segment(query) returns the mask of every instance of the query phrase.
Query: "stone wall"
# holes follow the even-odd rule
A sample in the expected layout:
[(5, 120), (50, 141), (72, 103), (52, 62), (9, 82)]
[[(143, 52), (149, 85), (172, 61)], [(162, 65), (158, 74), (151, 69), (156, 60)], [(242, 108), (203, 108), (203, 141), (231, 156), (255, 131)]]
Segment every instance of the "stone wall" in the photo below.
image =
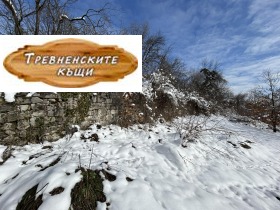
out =
[(0, 96), (0, 144), (9, 145), (23, 145), (29, 143), (38, 143), (46, 140), (50, 141), (54, 141), (65, 135), (67, 132), (71, 132), (69, 127), (74, 124), (78, 124), (84, 128), (94, 123), (105, 124), (117, 123), (120, 104), (121, 95), (117, 93), (57, 93), (36, 93), (29, 97), (26, 93), (17, 93), (15, 96), (15, 101), (11, 103), (6, 102), (3, 93)]

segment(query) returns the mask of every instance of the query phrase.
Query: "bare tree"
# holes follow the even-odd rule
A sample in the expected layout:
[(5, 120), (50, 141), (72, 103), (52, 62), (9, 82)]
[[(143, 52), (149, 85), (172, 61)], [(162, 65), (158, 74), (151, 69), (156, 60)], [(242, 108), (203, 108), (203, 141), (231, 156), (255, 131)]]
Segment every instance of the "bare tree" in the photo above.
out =
[(121, 34), (123, 34), (142, 35), (142, 61), (143, 73), (146, 74), (150, 73), (158, 69), (160, 65), (161, 59), (162, 57), (167, 55), (168, 51), (166, 48), (165, 38), (159, 33), (161, 32), (155, 33), (151, 33), (149, 26), (146, 22), (145, 24), (133, 24), (126, 28), (122, 29)]
[(246, 110), (246, 106), (245, 108), (246, 104), (247, 94), (240, 93), (238, 94), (233, 97), (234, 101), (234, 108), (237, 113), (241, 115), (245, 115), (247, 114)]
[(277, 132), (279, 106), (280, 100), (279, 102), (280, 95), (279, 97), (280, 81), (280, 73), (273, 73), (270, 69), (263, 71), (262, 75), (262, 79), (265, 83), (265, 87), (262, 88), (264, 94), (268, 96), (270, 103), (269, 110), (270, 114), (270, 118), (273, 131), (273, 132)]
[(32, 34), (36, 35), (41, 34), (48, 34), (46, 35), (55, 34), (105, 34), (109, 32), (110, 22), (111, 24), (109, 13), (112, 9), (108, 3), (104, 4), (100, 9), (95, 9), (90, 8), (79, 16), (75, 16), (70, 12), (69, 8), (73, 7), (78, 0), (68, 0), (64, 1), (60, 0), (32, 0), (28, 1), (22, 0), (0, 0), (0, 34), (14, 34), (19, 35), (28, 34)]
[(217, 61), (212, 59), (204, 58), (201, 62), (201, 67), (199, 68), (204, 69), (209, 69), (214, 70), (219, 72), (220, 71), (221, 63), (220, 63)]

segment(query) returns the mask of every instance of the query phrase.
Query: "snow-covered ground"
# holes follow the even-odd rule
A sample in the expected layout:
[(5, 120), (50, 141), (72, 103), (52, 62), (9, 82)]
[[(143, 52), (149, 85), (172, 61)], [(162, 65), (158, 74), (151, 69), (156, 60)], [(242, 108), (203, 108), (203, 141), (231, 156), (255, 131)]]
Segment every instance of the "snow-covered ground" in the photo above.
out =
[[(43, 194), (43, 202), (39, 209), (68, 210), (70, 205), (70, 191), (81, 178), (81, 172), (75, 172), (79, 165), (93, 169), (104, 169), (118, 177), (115, 181), (104, 180), (104, 190), (110, 210), (187, 210), (197, 209), (206, 210), (233, 209), (240, 210), (259, 209), (280, 210), (280, 135), (269, 130), (257, 128), (252, 126), (231, 122), (222, 117), (212, 117), (208, 120), (207, 127), (214, 129), (203, 131), (195, 142), (189, 142), (185, 148), (181, 147), (180, 135), (176, 127), (186, 119), (179, 119), (172, 124), (136, 125), (127, 129), (123, 129), (117, 126), (105, 126), (99, 129), (94, 124), (89, 130), (77, 132), (70, 138), (69, 136), (61, 139), (56, 142), (16, 147), (11, 156), (0, 168), (0, 210), (14, 210), (27, 190), (38, 184), (37, 195)], [(99, 142), (84, 141), (80, 136), (89, 136), (94, 133), (98, 134)], [(60, 186), (66, 189), (61, 193), (53, 196), (48, 193)], [(106, 203), (98, 203), (98, 209), (106, 210)], [(53, 160), (60, 160), (53, 166), (46, 168)], [(0, 153), (4, 152), (4, 147), (0, 146)], [(133, 180), (127, 180), (127, 176)]]

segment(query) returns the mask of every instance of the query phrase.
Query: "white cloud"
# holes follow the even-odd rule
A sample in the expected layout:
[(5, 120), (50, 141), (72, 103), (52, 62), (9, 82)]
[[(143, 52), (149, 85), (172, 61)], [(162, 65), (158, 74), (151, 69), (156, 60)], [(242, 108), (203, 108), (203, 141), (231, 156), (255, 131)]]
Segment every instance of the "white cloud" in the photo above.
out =
[(229, 81), (232, 88), (236, 93), (240, 92), (244, 92), (260, 84), (261, 84), (260, 77), (263, 70), (270, 69), (275, 72), (279, 72), (280, 70), (280, 30), (280, 22), (279, 24), (280, 15), (279, 11), (280, 7), (280, 2), (277, 0), (255, 0), (250, 3), (247, 19), (251, 21), (248, 25), (248, 33), (244, 33), (243, 36), (247, 36), (247, 40), (244, 44), (245, 49), (243, 55), (244, 59), (239, 56), (236, 63), (230, 64), (225, 71), (226, 78)]
[(280, 38), (279, 33), (280, 35), (280, 21), (279, 23), (280, 15), (279, 11), (280, 7), (280, 2), (277, 0), (265, 0), (267, 1), (259, 0), (253, 1), (249, 8), (249, 13), (248, 18), (253, 20), (249, 26), (252, 31), (253, 31), (255, 36), (253, 37), (246, 50), (246, 53), (250, 53), (255, 55), (258, 54), (262, 54), (275, 52), (279, 52)]
[(230, 85), (235, 93), (244, 92), (245, 92), (261, 84), (261, 76), (260, 76), (263, 71), (269, 69), (273, 72), (280, 72), (280, 55), (276, 55), (278, 56), (274, 56), (264, 59), (260, 60), (250, 61), (238, 64), (237, 66), (229, 68), (224, 71), (225, 77), (228, 81), (229, 81)]

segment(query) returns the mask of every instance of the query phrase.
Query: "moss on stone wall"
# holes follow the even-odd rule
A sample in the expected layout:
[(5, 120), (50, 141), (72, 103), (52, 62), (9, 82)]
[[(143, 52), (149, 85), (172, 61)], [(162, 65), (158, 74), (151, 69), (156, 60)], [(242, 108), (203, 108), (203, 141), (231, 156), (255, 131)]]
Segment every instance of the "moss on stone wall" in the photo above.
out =
[(89, 109), (91, 105), (91, 93), (84, 93), (80, 95), (82, 96), (78, 99), (78, 101), (77, 112), (78, 116), (77, 118), (77, 122), (80, 123), (84, 120), (88, 113)]
[(69, 121), (69, 122), (79, 124), (84, 121), (89, 111), (89, 109), (91, 105), (91, 99), (92, 93), (62, 93), (61, 96), (63, 100), (66, 100), (70, 98), (75, 98), (77, 101), (77, 106), (74, 108), (72, 108), (66, 107), (65, 112), (66, 122)]

